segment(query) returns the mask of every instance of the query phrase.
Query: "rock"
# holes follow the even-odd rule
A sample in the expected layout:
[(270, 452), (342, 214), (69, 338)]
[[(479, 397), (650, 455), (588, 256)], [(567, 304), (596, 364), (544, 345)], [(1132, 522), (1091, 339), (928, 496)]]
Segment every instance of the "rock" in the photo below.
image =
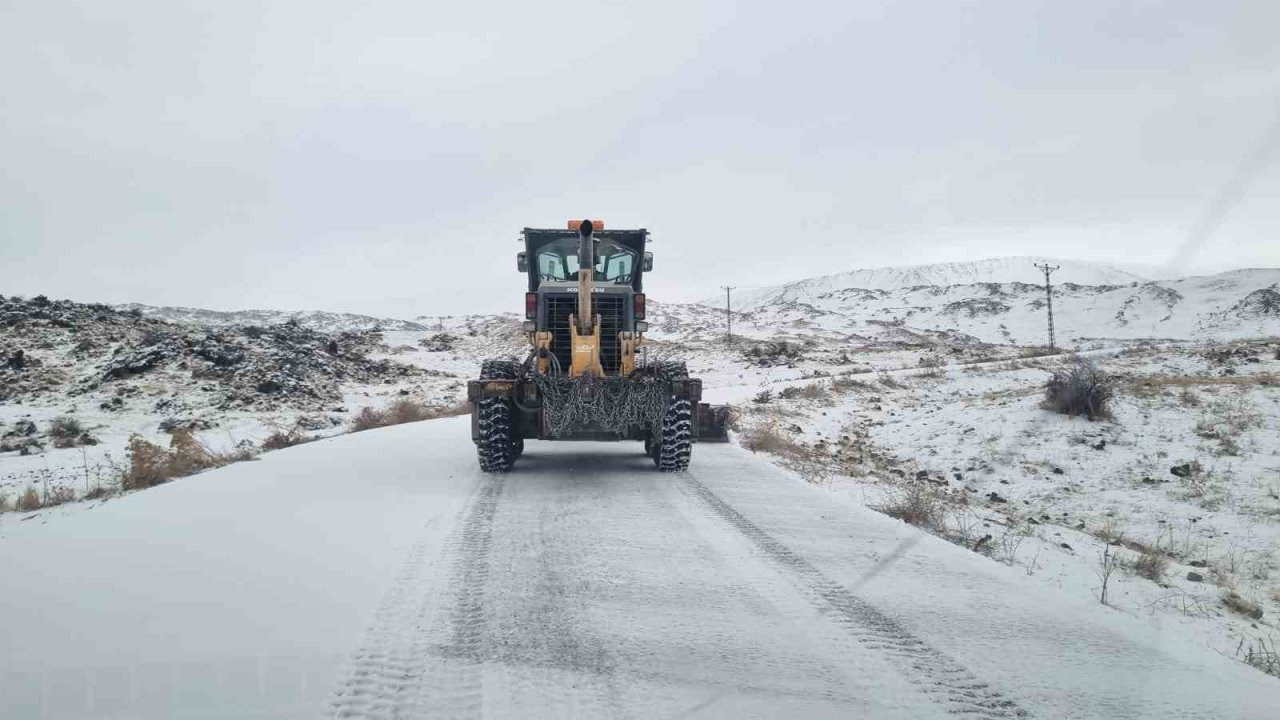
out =
[(1199, 468), (1198, 462), (1190, 462), (1175, 466), (1170, 468), (1170, 473), (1175, 476), (1181, 478), (1186, 478), (1196, 473)]
[(1065, 472), (1062, 468), (1058, 467), (1054, 467), (1052, 470), (1053, 474), (1060, 475), (1066, 474), (1065, 473)]
[(988, 501), (995, 503), (1007, 503), (1007, 499), (1004, 498), (994, 491), (988, 494)]
[(109, 399), (101, 403), (98, 407), (102, 410), (110, 412), (116, 411), (122, 409), (124, 404), (122, 398), (118, 396)]
[(15, 370), (22, 370), (26, 364), (25, 352), (20, 349), (16, 351), (7, 359), (6, 364), (8, 368)]
[(1198, 583), (1203, 582), (1204, 578), (1202, 574), (1192, 571), (1187, 573), (1186, 578), (1189, 581)]
[(36, 425), (33, 421), (25, 419), (20, 419), (14, 423), (14, 428), (6, 435), (20, 436), (27, 437), (36, 435), (38, 430)]
[(110, 363), (102, 373), (102, 380), (117, 380), (143, 373), (155, 367), (167, 358), (172, 357), (173, 353), (165, 348), (155, 347), (150, 347), (131, 354)]
[(1197, 568), (1206, 568), (1208, 564), (1206, 560), (1192, 560), (1187, 563), (1189, 566)]
[(1144, 484), (1150, 485), (1159, 483), (1156, 479), (1149, 477), (1145, 477), (1140, 481)]
[(927, 480), (929, 476), (928, 471), (924, 470), (919, 470), (915, 475), (915, 480)]
[(1107, 445), (1107, 442), (1104, 438), (1097, 443), (1090, 446), (1095, 450), (1101, 451), (1105, 449)]
[(1073, 552), (1073, 548), (1068, 543), (1064, 542), (1063, 542), (1059, 544), (1061, 548), (1071, 552)]

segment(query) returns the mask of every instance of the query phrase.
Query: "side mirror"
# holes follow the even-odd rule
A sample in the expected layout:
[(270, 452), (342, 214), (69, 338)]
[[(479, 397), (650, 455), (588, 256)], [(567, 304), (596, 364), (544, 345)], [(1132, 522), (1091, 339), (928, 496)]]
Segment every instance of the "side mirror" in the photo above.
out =
[(526, 273), (528, 272), (528, 266), (527, 255), (524, 251), (517, 254), (517, 268), (519, 272)]
[(647, 272), (652, 270), (653, 266), (653, 256), (652, 252), (645, 251), (643, 261), (643, 271)]

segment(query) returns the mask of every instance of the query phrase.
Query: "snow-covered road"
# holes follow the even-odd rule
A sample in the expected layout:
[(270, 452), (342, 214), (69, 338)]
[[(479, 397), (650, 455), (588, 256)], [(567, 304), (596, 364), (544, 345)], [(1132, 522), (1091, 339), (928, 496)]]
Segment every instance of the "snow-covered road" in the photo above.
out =
[(660, 475), (635, 444), (532, 443), (511, 474), (485, 477), (476, 470), (464, 417), (362, 433), (295, 448), (108, 502), (0, 519), (0, 718), (452, 717), (835, 717), (1270, 718), (1280, 704), (1280, 683), (1126, 615), (1036, 586), (1021, 574), (795, 480), (735, 446), (699, 445), (688, 475)]

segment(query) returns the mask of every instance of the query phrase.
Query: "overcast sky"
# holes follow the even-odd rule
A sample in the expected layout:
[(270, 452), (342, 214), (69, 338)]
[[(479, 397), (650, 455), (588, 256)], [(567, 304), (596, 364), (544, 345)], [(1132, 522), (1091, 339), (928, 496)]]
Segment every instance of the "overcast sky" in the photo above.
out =
[[(647, 289), (655, 299), (698, 299), (722, 285), (751, 286), (862, 267), (1032, 254), (1150, 264), (1167, 263), (1198, 224), (1213, 231), (1186, 261), (1191, 272), (1280, 264), (1280, 162), (1264, 162), (1280, 109), (1280, 2), (1179, 2), (637, 2), (239, 2), (0, 0), (0, 292), (101, 301), (235, 308), (326, 309), (401, 316), (519, 309), (522, 278), (515, 273), (516, 236), (523, 226), (560, 227), (569, 217), (597, 216), (613, 227), (648, 227), (657, 263)], [(1231, 209), (1216, 230), (1214, 204)]]

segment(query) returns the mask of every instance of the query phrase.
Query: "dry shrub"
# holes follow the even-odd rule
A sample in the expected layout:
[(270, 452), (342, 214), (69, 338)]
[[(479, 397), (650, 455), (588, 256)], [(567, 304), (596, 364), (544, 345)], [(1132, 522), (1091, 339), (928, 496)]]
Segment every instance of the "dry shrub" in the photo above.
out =
[(741, 440), (741, 446), (753, 452), (768, 452), (781, 455), (793, 454), (800, 446), (792, 439), (778, 430), (776, 426), (769, 425), (751, 428), (743, 434)]
[(1133, 564), (1133, 571), (1140, 576), (1158, 583), (1162, 583), (1169, 564), (1167, 556), (1157, 550), (1148, 548), (1139, 553)]
[(20, 512), (26, 512), (39, 509), (42, 505), (40, 496), (34, 486), (28, 486), (17, 498), (14, 505), (15, 509)]
[(1263, 614), (1262, 608), (1256, 603), (1241, 596), (1233, 590), (1228, 590), (1221, 597), (1222, 604), (1229, 610), (1239, 614), (1256, 620), (1261, 618)]
[(48, 433), (51, 438), (53, 447), (63, 449), (98, 444), (97, 440), (92, 437), (84, 426), (75, 417), (63, 416), (51, 421)]
[(372, 407), (364, 407), (351, 422), (351, 432), (358, 432), (388, 425), (386, 411), (376, 409)]
[(414, 400), (402, 398), (381, 409), (370, 407), (363, 408), (352, 421), (350, 432), (356, 432), (394, 425), (466, 414), (469, 410), (469, 404), (464, 402), (452, 405), (429, 406)]
[(1201, 398), (1193, 389), (1184, 386), (1178, 396), (1180, 404), (1185, 407), (1197, 407), (1201, 405)]
[(79, 421), (73, 417), (67, 416), (58, 417), (51, 421), (48, 434), (55, 439), (73, 439), (85, 431), (85, 430)]
[(794, 399), (819, 400), (825, 398), (828, 394), (827, 390), (819, 383), (814, 383), (802, 386), (793, 386), (785, 388), (779, 392), (778, 397), (782, 399)]
[(303, 433), (296, 428), (287, 430), (275, 429), (262, 441), (261, 445), (262, 449), (266, 451), (283, 449), (311, 441)]
[(1248, 431), (1260, 427), (1263, 423), (1263, 417), (1250, 400), (1242, 395), (1237, 395), (1208, 403), (1205, 407), (1201, 417), (1195, 427), (1195, 433), (1202, 438), (1217, 440), (1222, 454), (1234, 456), (1240, 454), (1239, 438)]
[(912, 481), (904, 487), (895, 489), (882, 504), (875, 508), (885, 514), (921, 528), (940, 532), (945, 530), (946, 522), (946, 512), (944, 500), (936, 487), (926, 481)]
[(739, 438), (743, 447), (754, 452), (768, 452), (778, 457), (784, 467), (796, 472), (811, 482), (819, 482), (831, 476), (832, 472), (838, 472), (840, 468), (833, 458), (821, 449), (808, 446), (796, 440), (772, 424), (750, 428)]
[(1109, 403), (1114, 393), (1109, 377), (1090, 360), (1080, 357), (1072, 365), (1056, 370), (1045, 386), (1045, 399), (1041, 407), (1070, 416), (1084, 415), (1091, 420), (1110, 416)]
[(845, 393), (857, 390), (866, 390), (871, 388), (870, 384), (864, 381), (847, 376), (841, 376), (832, 380), (831, 389), (837, 393)]
[(1058, 354), (1061, 350), (1052, 349), (1046, 346), (1030, 346), (1019, 351), (1019, 357), (1028, 359)]
[(1237, 649), (1237, 655), (1247, 664), (1269, 675), (1280, 677), (1280, 656), (1273, 638), (1268, 645), (1267, 638), (1260, 638), (1255, 641), (1242, 638)]
[(203, 470), (256, 458), (255, 452), (248, 449), (240, 449), (225, 453), (215, 453), (195, 438), (192, 430), (184, 428), (173, 431), (168, 451), (136, 435), (131, 437), (127, 449), (127, 464), (121, 478), (121, 487), (125, 490), (143, 489), (164, 483), (174, 478), (191, 475)]
[(6, 512), (11, 509), (9, 497), (7, 493), (0, 492), (0, 513)]
[(918, 366), (926, 371), (921, 374), (923, 377), (936, 378), (940, 378), (946, 375), (945, 369), (947, 365), (946, 359), (940, 355), (928, 355), (921, 358)]
[(886, 371), (880, 371), (877, 375), (878, 382), (885, 387), (895, 389), (901, 389), (907, 386), (900, 379), (891, 374)]

